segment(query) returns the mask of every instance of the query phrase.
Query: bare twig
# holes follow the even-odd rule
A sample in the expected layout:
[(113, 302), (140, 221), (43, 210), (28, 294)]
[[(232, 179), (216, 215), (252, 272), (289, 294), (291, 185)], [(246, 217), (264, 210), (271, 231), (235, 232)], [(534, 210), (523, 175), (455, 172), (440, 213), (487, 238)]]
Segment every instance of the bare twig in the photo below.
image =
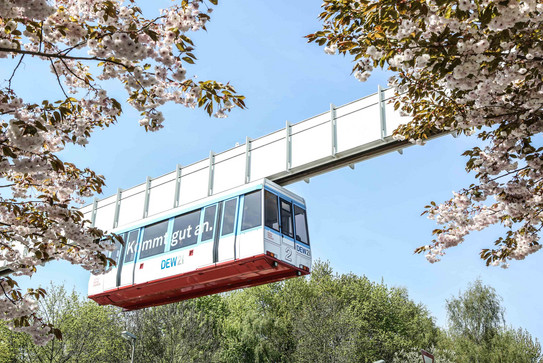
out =
[(22, 54), (20, 59), (18, 63), (14, 69), (12, 74), (10, 78), (9, 77), (8, 86), (8, 90), (12, 90), (11, 87), (12, 80), (14, 77), (17, 70), (21, 64), (23, 59), (25, 55), (26, 54)]
[(60, 58), (60, 60), (69, 72), (75, 77), (80, 80), (84, 82), (92, 89), (96, 91), (98, 91), (99, 90), (95, 87), (86, 79), (81, 78), (81, 77), (74, 72), (72, 70), (68, 65), (63, 58)]
[(41, 52), (43, 41), (43, 21), (41, 21), (40, 24), (40, 39), (38, 51)]
[[(60, 82), (60, 77), (57, 71), (53, 61), (50, 57), (49, 59), (50, 61), (55, 74), (56, 74), (57, 80), (60, 87), (62, 91), (67, 99), (71, 99), (70, 98), (64, 89), (61, 80)], [(71, 104), (71, 101), (70, 102)]]
[(3, 281), (4, 280), (0, 281), (0, 287), (1, 287), (4, 294), (9, 301), (15, 305), (16, 305), (15, 301), (10, 298), (6, 292), (1, 282)]

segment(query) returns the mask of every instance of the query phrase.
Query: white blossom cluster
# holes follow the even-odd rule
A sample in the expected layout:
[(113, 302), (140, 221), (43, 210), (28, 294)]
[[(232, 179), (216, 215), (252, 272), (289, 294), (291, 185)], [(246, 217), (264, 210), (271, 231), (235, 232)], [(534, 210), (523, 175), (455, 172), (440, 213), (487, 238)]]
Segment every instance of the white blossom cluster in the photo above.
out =
[[(419, 249), (426, 252), (429, 262), (438, 262), (446, 249), (462, 243), (467, 234), (499, 223), (504, 227), (507, 235), (495, 242), (496, 248), (482, 251), (481, 257), (491, 264), (507, 267), (509, 260), (520, 260), (542, 248), (539, 242), (543, 213), (543, 126), (543, 38), (540, 31), (543, 26), (543, 3), (535, 0), (481, 1), (443, 1), (427, 0), (421, 3), (380, 0), (367, 5), (380, 13), (380, 23), (360, 19), (358, 29), (343, 15), (348, 6), (336, 0), (325, 0), (325, 9), (336, 16), (323, 27), (329, 32), (319, 36), (328, 40), (327, 53), (351, 53), (358, 56), (353, 75), (361, 81), (367, 80), (373, 68), (384, 61), (398, 74), (390, 81), (402, 103), (401, 109), (405, 115), (411, 115), (414, 120), (396, 131), (395, 138), (423, 144), (431, 133), (448, 132), (469, 134), (477, 133), (484, 146), (470, 150), (467, 170), (475, 173), (479, 182), (455, 194), (450, 201), (427, 208), (428, 216), (444, 227), (435, 231), (438, 237), (432, 243)], [(359, 49), (348, 44), (355, 41), (362, 45)], [(372, 14), (359, 9), (351, 5), (360, 14)], [(387, 15), (396, 11), (396, 15), (385, 19)]]
[[(128, 101), (142, 112), (142, 124), (152, 131), (160, 129), (161, 113), (155, 108), (167, 102), (173, 102), (192, 108), (196, 107), (202, 94), (200, 86), (186, 77), (186, 70), (183, 65), (187, 57), (191, 58), (191, 43), (186, 41), (184, 34), (188, 31), (196, 31), (204, 28), (209, 17), (199, 10), (202, 0), (193, 0), (186, 6), (175, 6), (162, 11), (161, 16), (153, 20), (143, 19), (136, 7), (124, 5), (122, 0), (111, 1), (97, 0), (86, 1), (80, 0), (57, 0), (50, 4), (43, 1), (5, 1), (0, 4), (0, 13), (5, 22), (0, 24), (0, 49), (15, 49), (22, 48), (27, 51), (39, 53), (41, 48), (46, 48), (65, 55), (71, 50), (79, 57), (83, 56), (82, 52), (85, 48), (89, 58), (105, 61), (98, 79), (103, 80), (115, 78), (122, 81), (130, 94)], [(54, 71), (61, 74), (68, 88), (76, 88), (87, 82), (88, 67), (83, 70), (73, 66), (78, 62), (68, 62), (69, 59), (62, 59), (53, 65)], [(35, 28), (33, 23), (25, 28), (17, 21), (21, 16), (43, 21), (43, 26), (39, 29)], [(215, 117), (222, 117), (231, 109), (219, 104)], [(156, 72), (142, 69), (143, 61), (154, 63)], [(0, 57), (11, 56), (9, 52), (0, 51)], [(23, 38), (15, 33), (15, 30), (22, 32)], [(65, 50), (60, 49), (62, 45), (70, 46)], [(222, 97), (224, 101), (228, 101), (228, 97)]]
[(2, 18), (25, 18), (43, 20), (55, 12), (54, 6), (53, 6), (46, 1), (40, 0), (25, 0), (21, 1), (7, 0), (0, 0), (0, 14), (2, 14)]
[[(43, 116), (47, 114), (45, 108), (26, 104), (19, 98), (0, 91), (0, 109), (4, 132), (0, 136), (0, 170), (3, 182), (10, 186), (10, 196), (0, 196), (0, 260), (13, 272), (13, 276), (32, 275), (39, 266), (52, 259), (62, 259), (81, 266), (95, 273), (103, 272), (105, 268), (103, 253), (114, 248), (111, 243), (96, 241), (100, 234), (89, 228), (78, 213), (67, 207), (69, 203), (91, 195), (91, 187), (100, 187), (100, 180), (96, 181), (89, 171), (81, 171), (69, 164), (61, 162), (50, 153), (60, 151), (68, 141), (78, 143), (82, 136), (84, 140), (93, 127), (94, 120), (112, 111), (111, 101), (103, 97), (81, 103), (86, 107), (77, 117), (61, 119), (55, 124), (45, 122)], [(0, 280), (4, 290), (0, 296), (0, 305), (3, 312), (2, 319), (13, 321), (22, 317), (30, 317), (30, 325), (15, 326), (16, 330), (30, 333), (38, 344), (44, 344), (53, 337), (36, 316), (36, 305), (33, 298), (26, 296), (14, 301), (10, 297), (5, 278)]]
[[(92, 227), (72, 205), (101, 191), (104, 178), (87, 169), (82, 170), (57, 158), (54, 154), (63, 150), (66, 144), (86, 145), (93, 130), (113, 124), (121, 113), (121, 106), (101, 85), (101, 81), (115, 79), (123, 84), (128, 94), (128, 103), (141, 112), (140, 125), (151, 131), (161, 129), (164, 118), (158, 107), (170, 101), (191, 108), (205, 106), (210, 115), (216, 103), (215, 117), (223, 117), (235, 105), (243, 107), (242, 97), (237, 95), (231, 86), (212, 81), (197, 82), (187, 77), (185, 63), (193, 63), (193, 44), (185, 32), (203, 29), (209, 18), (210, 9), (205, 12), (199, 11), (203, 0), (191, 0), (162, 11), (156, 19), (146, 19), (134, 2), (119, 0), (0, 0), (0, 58), (35, 57), (47, 62), (65, 97), (62, 101), (47, 100), (40, 104), (31, 104), (18, 97), (10, 79), (0, 87), (0, 191), (0, 261), (13, 271), (12, 276), (31, 275), (47, 261), (61, 259), (80, 265), (94, 273), (104, 272), (107, 265), (106, 255), (114, 246), (110, 238), (103, 238), (103, 232)], [(7, 283), (11, 278), (0, 278), (4, 291), (0, 291), (1, 319), (12, 322), (12, 327), (31, 334), (37, 343), (44, 344), (52, 337), (50, 327), (42, 323), (37, 313), (35, 295), (10, 294), (18, 289)], [(100, 69), (97, 75), (90, 74), (92, 69)]]
[[(48, 326), (42, 323), (41, 319), (35, 314), (38, 309), (38, 304), (36, 299), (33, 296), (27, 295), (16, 301), (7, 298), (5, 299), (0, 299), (0, 311), (2, 311), (4, 315), (9, 316), (11, 320), (15, 320), (27, 317), (31, 319), (27, 319), (28, 325), (20, 324), (12, 328), (14, 331), (27, 333), (34, 337), (34, 341), (38, 344), (43, 345), (52, 340), (54, 336)], [(3, 294), (9, 296), (15, 289), (12, 287), (5, 281), (0, 281), (0, 287)]]

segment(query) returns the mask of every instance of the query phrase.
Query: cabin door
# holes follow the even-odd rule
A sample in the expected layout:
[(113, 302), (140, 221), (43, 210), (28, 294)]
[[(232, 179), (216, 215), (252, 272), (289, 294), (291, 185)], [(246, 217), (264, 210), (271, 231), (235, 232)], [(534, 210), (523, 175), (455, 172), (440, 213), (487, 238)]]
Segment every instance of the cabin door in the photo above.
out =
[[(116, 277), (116, 281), (115, 285), (116, 287), (120, 286), (121, 280), (121, 272), (122, 270), (124, 257), (125, 245), (123, 245), (121, 249), (121, 253), (119, 255), (116, 260), (117, 266)], [(123, 237), (123, 239), (127, 236), (126, 233)]]
[(116, 287), (132, 285), (134, 280), (135, 265), (134, 261), (138, 246), (137, 242), (138, 240), (139, 230), (137, 229), (126, 234), (127, 237), (124, 239), (125, 243), (123, 247), (123, 252), (120, 257), (118, 264), (116, 280)]
[(279, 200), (280, 206), (281, 230), (281, 241), (282, 259), (294, 265), (295, 248), (294, 247), (294, 233), (292, 213), (292, 204), (280, 198)]
[[(117, 278), (122, 259), (120, 256), (122, 256), (123, 248), (124, 246), (119, 241), (115, 241), (115, 249), (109, 253), (108, 252), (108, 257), (113, 260), (117, 264), (115, 266), (111, 266), (111, 270), (101, 276), (103, 276), (103, 290), (106, 291), (116, 288), (118, 285)], [(124, 240), (125, 234), (121, 235)], [(111, 265), (111, 262), (107, 263)]]
[(236, 257), (235, 251), (236, 243), (235, 227), (237, 207), (237, 197), (229, 200), (219, 203), (219, 209), (217, 215), (217, 219), (214, 238), (213, 255), (213, 262), (218, 263), (235, 259)]

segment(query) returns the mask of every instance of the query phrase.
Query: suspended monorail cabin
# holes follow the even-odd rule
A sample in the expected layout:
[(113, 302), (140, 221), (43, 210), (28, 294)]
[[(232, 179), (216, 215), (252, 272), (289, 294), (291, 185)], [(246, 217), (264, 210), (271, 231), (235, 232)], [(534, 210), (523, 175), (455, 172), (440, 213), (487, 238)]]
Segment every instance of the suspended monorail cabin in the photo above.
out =
[(311, 258), (305, 203), (304, 199), (268, 180), (264, 179), (192, 203), (112, 231), (123, 237), (124, 244), (119, 243), (110, 256), (117, 264), (108, 272), (101, 275), (91, 275), (88, 291), (90, 298), (102, 305), (115, 305), (130, 310), (165, 304), (216, 293), (278, 281), (292, 277), (310, 274)]

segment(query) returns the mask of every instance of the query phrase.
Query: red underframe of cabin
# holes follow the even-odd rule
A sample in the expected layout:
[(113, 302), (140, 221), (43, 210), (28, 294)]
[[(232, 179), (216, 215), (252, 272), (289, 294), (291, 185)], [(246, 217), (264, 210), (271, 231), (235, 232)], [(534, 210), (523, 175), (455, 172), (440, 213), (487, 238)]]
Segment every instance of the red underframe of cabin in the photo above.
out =
[(222, 292), (274, 282), (301, 275), (307, 275), (309, 272), (286, 263), (267, 255), (262, 254), (253, 257), (220, 263), (185, 273), (143, 283), (116, 288), (88, 297), (101, 305), (115, 305), (128, 310), (134, 310), (152, 306), (156, 306)]

